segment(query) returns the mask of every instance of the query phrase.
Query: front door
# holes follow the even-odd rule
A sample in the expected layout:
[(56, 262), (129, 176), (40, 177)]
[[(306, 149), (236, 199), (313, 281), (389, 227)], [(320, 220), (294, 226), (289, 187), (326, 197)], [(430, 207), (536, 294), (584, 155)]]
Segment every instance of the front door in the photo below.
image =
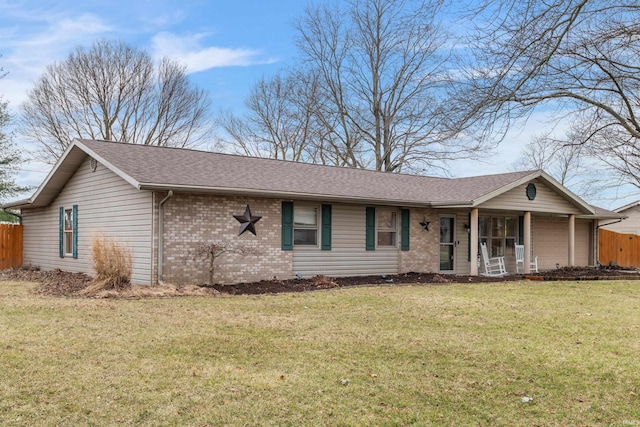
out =
[(440, 271), (447, 272), (453, 272), (455, 263), (454, 264), (455, 250), (454, 251), (455, 244), (454, 238), (455, 222), (454, 217), (440, 217)]

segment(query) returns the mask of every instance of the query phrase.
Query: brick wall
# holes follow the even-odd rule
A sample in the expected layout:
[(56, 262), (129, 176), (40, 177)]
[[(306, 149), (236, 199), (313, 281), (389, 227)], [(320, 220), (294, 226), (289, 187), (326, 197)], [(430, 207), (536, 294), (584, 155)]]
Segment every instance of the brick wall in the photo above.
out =
[[(410, 251), (400, 251), (399, 258), (399, 273), (414, 272), (439, 272), (439, 218), (435, 211), (431, 209), (417, 209), (415, 208), (410, 211)], [(430, 222), (429, 227), (429, 231), (424, 231), (420, 223), (424, 219)]]
[[(227, 253), (216, 260), (214, 282), (224, 284), (256, 281), (269, 278), (288, 279), (292, 277), (292, 251), (281, 251), (281, 200), (273, 199), (256, 199), (244, 197), (185, 194), (176, 193), (164, 206), (164, 233), (163, 280), (168, 283), (180, 284), (191, 283), (206, 283), (208, 279), (208, 262), (197, 255), (198, 248), (201, 244), (216, 241), (228, 242), (232, 247), (240, 245), (258, 252), (258, 255), (243, 256), (233, 253)], [(252, 215), (262, 217), (256, 225), (257, 237), (248, 231), (238, 237), (240, 223), (232, 215), (243, 215), (247, 205), (250, 205)], [(155, 204), (157, 212), (157, 202), (163, 197), (157, 195)]]

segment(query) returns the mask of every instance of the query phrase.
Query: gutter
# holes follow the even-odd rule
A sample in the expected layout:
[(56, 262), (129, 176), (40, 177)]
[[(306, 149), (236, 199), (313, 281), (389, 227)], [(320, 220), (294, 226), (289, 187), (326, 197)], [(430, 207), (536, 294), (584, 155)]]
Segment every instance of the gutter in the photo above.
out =
[(421, 207), (430, 207), (433, 205), (429, 202), (422, 202), (414, 200), (383, 199), (379, 198), (371, 198), (352, 196), (329, 195), (288, 191), (249, 189), (244, 189), (221, 187), (211, 187), (184, 185), (171, 185), (159, 184), (141, 183), (136, 187), (140, 190), (157, 191), (178, 190), (185, 193), (216, 194), (219, 195), (236, 195), (253, 196), (271, 198), (279, 198), (287, 200), (294, 199), (332, 201), (338, 203), (342, 203), (349, 202), (361, 204), (374, 204), (394, 206)]
[(617, 221), (609, 222), (611, 223), (599, 224), (596, 227), (596, 229), (602, 228), (601, 227), (610, 225), (622, 222), (624, 220), (622, 219), (618, 219)]
[(157, 250), (158, 258), (157, 262), (158, 268), (158, 282), (160, 285), (164, 285), (163, 278), (163, 244), (164, 216), (164, 212), (163, 205), (174, 195), (173, 190), (169, 190), (167, 196), (159, 202), (158, 223), (158, 246)]

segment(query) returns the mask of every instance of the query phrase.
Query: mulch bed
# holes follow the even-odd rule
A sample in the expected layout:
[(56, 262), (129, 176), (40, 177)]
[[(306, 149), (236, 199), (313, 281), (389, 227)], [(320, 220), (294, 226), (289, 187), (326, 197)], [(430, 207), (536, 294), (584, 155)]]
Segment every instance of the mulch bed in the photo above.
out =
[[(301, 292), (346, 287), (379, 285), (414, 284), (437, 285), (455, 283), (503, 282), (525, 280), (608, 280), (640, 280), (640, 273), (636, 270), (632, 270), (616, 267), (603, 266), (599, 268), (567, 267), (529, 275), (513, 274), (502, 277), (493, 277), (458, 275), (445, 275), (434, 273), (411, 273), (383, 276), (366, 276), (335, 278), (320, 276), (307, 279), (274, 280), (228, 285), (200, 286), (203, 291), (219, 292), (224, 294), (235, 295), (273, 294), (287, 292)], [(58, 269), (50, 271), (42, 271), (31, 269), (10, 269), (0, 271), (0, 280), (13, 280), (37, 282), (42, 284), (34, 290), (37, 294), (59, 296), (77, 296), (79, 291), (90, 285), (92, 278), (86, 274), (66, 272)]]
[(46, 295), (63, 296), (72, 295), (85, 288), (92, 282), (93, 278), (83, 273), (72, 273), (56, 269), (48, 271), (41, 271), (38, 269), (18, 268), (20, 269), (8, 269), (0, 271), (0, 280), (40, 282), (40, 286), (34, 291), (38, 294)]
[(223, 293), (235, 295), (245, 295), (290, 292), (300, 292), (345, 287), (380, 285), (407, 284), (429, 284), (434, 285), (454, 283), (472, 283), (523, 280), (524, 276), (520, 275), (512, 275), (501, 277), (468, 276), (454, 275), (443, 275), (435, 273), (406, 273), (406, 274), (382, 276), (365, 276), (332, 278), (324, 276), (317, 276), (312, 278), (302, 279), (274, 280), (266, 280), (258, 282), (227, 285), (214, 285), (215, 289)]
[(428, 284), (433, 285), (453, 283), (475, 283), (502, 282), (526, 280), (591, 280), (640, 279), (640, 275), (635, 270), (633, 274), (625, 273), (628, 269), (616, 267), (602, 267), (598, 269), (585, 267), (565, 267), (559, 269), (526, 275), (520, 274), (512, 274), (502, 277), (494, 277), (459, 275), (445, 275), (434, 273), (410, 273), (386, 276), (367, 276), (336, 278), (321, 276), (305, 279), (274, 280), (228, 285), (214, 285), (215, 289), (222, 293), (237, 295), (244, 295), (289, 292), (298, 292), (354, 286), (406, 284)]
[(640, 280), (640, 271), (633, 269), (623, 268), (615, 266), (601, 266), (598, 268), (572, 267), (565, 267), (553, 270), (550, 270), (535, 274), (525, 276), (525, 278), (532, 280), (557, 281), (562, 280), (587, 281), (600, 280)]

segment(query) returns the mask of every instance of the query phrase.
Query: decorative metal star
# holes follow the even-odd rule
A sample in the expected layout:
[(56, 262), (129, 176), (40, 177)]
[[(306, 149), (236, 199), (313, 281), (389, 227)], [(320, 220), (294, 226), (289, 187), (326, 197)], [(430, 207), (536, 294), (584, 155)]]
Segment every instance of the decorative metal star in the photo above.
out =
[(424, 232), (425, 231), (429, 231), (429, 226), (430, 222), (428, 221), (426, 221), (426, 216), (421, 223), (420, 221), (420, 225), (422, 226)]
[(252, 216), (249, 205), (247, 205), (244, 215), (233, 215), (236, 220), (241, 223), (239, 231), (239, 236), (243, 234), (247, 230), (256, 235), (255, 225), (261, 218), (261, 216)]

